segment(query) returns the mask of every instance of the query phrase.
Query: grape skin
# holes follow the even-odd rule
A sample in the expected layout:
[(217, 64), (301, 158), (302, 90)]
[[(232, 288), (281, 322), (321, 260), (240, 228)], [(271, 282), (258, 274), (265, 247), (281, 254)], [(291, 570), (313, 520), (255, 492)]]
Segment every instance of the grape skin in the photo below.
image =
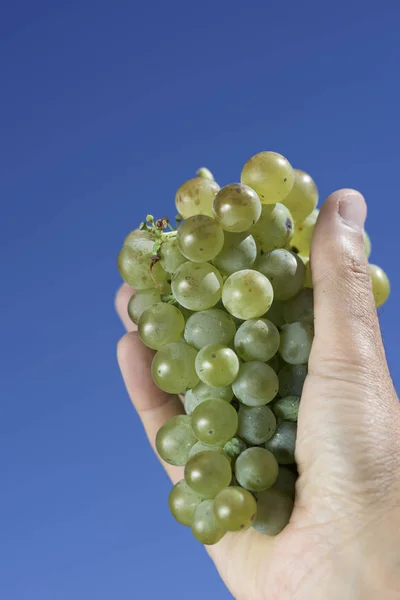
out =
[(225, 311), (215, 308), (195, 313), (188, 318), (185, 328), (184, 336), (187, 343), (199, 350), (205, 346), (218, 343), (228, 346), (232, 343), (236, 332), (236, 327), (231, 317)]
[(195, 510), (197, 507), (203, 500), (202, 496), (193, 491), (184, 480), (181, 480), (173, 487), (170, 493), (168, 502), (171, 513), (176, 520), (183, 525), (187, 526), (191, 526)]
[(195, 387), (187, 391), (185, 395), (184, 404), (185, 410), (187, 414), (191, 414), (198, 405), (205, 401), (212, 399), (220, 399), (230, 403), (233, 398), (233, 391), (230, 385), (218, 387), (212, 387), (201, 382)]
[(180, 251), (189, 261), (200, 263), (209, 261), (216, 257), (223, 248), (224, 240), (224, 234), (222, 229), (218, 223), (212, 218), (205, 215), (195, 215), (182, 222), (178, 230), (177, 238)]
[(284, 301), (288, 300), (293, 297), (300, 291), (303, 286), (305, 278), (305, 268), (301, 259), (294, 253), (284, 249), (276, 249), (261, 255), (257, 261), (255, 267), (268, 278), (272, 286), (275, 300)]
[(285, 364), (279, 372), (278, 376), (279, 380), (279, 393), (281, 397), (294, 396), (300, 397), (302, 393), (304, 382), (306, 378), (308, 370), (307, 365), (297, 365)]
[(198, 541), (206, 545), (212, 545), (218, 543), (226, 533), (225, 529), (222, 526), (217, 519), (214, 512), (214, 500), (205, 500), (196, 507), (192, 521), (192, 532)]
[(257, 496), (257, 514), (253, 524), (254, 528), (265, 535), (272, 536), (278, 535), (286, 526), (289, 522), (293, 509), (293, 500), (289, 495), (282, 491), (273, 487), (256, 495)]
[(274, 413), (269, 407), (264, 405), (262, 406), (251, 407), (243, 405), (239, 408), (238, 417), (238, 432), (239, 436), (249, 443), (255, 445), (260, 445), (266, 442), (274, 435), (276, 428), (276, 419)]
[(280, 335), (280, 343), (279, 352), (284, 361), (291, 364), (299, 365), (307, 363), (310, 355), (314, 332), (313, 327), (308, 323), (296, 322), (285, 325), (281, 330)]
[(196, 177), (185, 182), (179, 189), (176, 195), (175, 202), (178, 213), (185, 219), (199, 214), (213, 217), (213, 213), (212, 209), (214, 198), (220, 188), (214, 180), (202, 177)]
[(186, 464), (184, 474), (185, 480), (192, 489), (206, 498), (213, 498), (223, 489), (229, 485), (232, 477), (232, 472), (229, 459), (223, 454), (217, 451), (203, 451), (191, 457)]
[(273, 290), (270, 281), (263, 275), (257, 271), (248, 269), (237, 272), (228, 277), (223, 287), (222, 296), (222, 300), (225, 307), (229, 313), (238, 318), (244, 320), (260, 317), (270, 308), (273, 298)]
[(278, 350), (280, 342), (280, 337), (279, 332), (274, 324), (266, 319), (258, 319), (254, 320), (249, 320), (243, 323), (236, 332), (234, 343), (235, 343), (235, 349), (240, 358), (246, 361), (257, 361), (266, 362), (272, 358)]
[(297, 422), (300, 404), (300, 397), (296, 396), (287, 396), (274, 401), (274, 402), (271, 408), (277, 420), (280, 421), (284, 420), (286, 421)]
[(252, 447), (244, 451), (237, 459), (235, 465), (235, 475), (238, 482), (242, 487), (254, 492), (259, 492), (267, 489), (274, 484), (278, 476), (279, 467), (275, 457), (272, 453), (265, 449), (257, 447)]
[(211, 445), (223, 445), (231, 438), (235, 435), (238, 427), (238, 414), (232, 405), (222, 400), (212, 399), (202, 403), (192, 412), (192, 428), (198, 440)]
[(257, 247), (254, 238), (250, 235), (236, 245), (232, 245), (224, 246), (220, 253), (214, 258), (213, 263), (223, 275), (230, 275), (238, 271), (252, 268), (257, 258)]
[(173, 305), (161, 302), (147, 308), (141, 315), (138, 326), (139, 335), (144, 344), (150, 348), (156, 350), (160, 349), (167, 344), (179, 341), (183, 333), (185, 322), (182, 313)]
[(137, 289), (148, 289), (162, 284), (168, 279), (168, 275), (159, 262), (157, 262), (152, 266), (153, 251), (154, 241), (147, 239), (135, 238), (130, 245), (123, 246), (118, 256), (118, 266), (121, 277), (127, 284)]
[(249, 159), (244, 166), (241, 175), (241, 182), (249, 186), (255, 190), (259, 196), (262, 204), (272, 204), (283, 200), (289, 193), (292, 188), (294, 181), (294, 176), (292, 167), (286, 158), (280, 154), (273, 152), (260, 152)]
[(237, 486), (233, 486), (221, 491), (216, 497), (214, 501), (214, 513), (218, 521), (225, 530), (230, 531), (242, 531), (248, 529), (254, 520), (257, 510), (257, 504), (255, 498), (249, 491)]
[(221, 298), (223, 282), (220, 273), (214, 266), (209, 263), (193, 263), (188, 261), (182, 264), (172, 276), (172, 291), (177, 301), (184, 307), (190, 310), (197, 311), (202, 311), (211, 308), (217, 304)]
[(273, 454), (279, 464), (293, 464), (295, 461), (295, 448), (297, 431), (297, 427), (295, 423), (286, 421), (279, 422), (275, 433), (273, 437), (265, 443), (265, 448)]
[(195, 368), (195, 363), (197, 351), (184, 342), (175, 342), (165, 346), (155, 354), (152, 364), (152, 375), (155, 382), (163, 391), (173, 394), (181, 394), (196, 386), (199, 381)]
[(256, 361), (243, 363), (240, 367), (238, 375), (232, 386), (233, 391), (236, 397), (244, 404), (248, 406), (257, 406), (264, 405), (272, 401), (275, 397), (278, 391), (278, 377), (274, 370), (268, 365), (262, 362)]
[(127, 310), (130, 318), (134, 324), (138, 324), (141, 315), (145, 309), (158, 303), (161, 301), (161, 294), (157, 289), (153, 288), (154, 289), (139, 290), (133, 294), (129, 301)]
[(294, 169), (294, 183), (292, 189), (283, 201), (290, 211), (295, 222), (304, 220), (315, 209), (318, 202), (318, 190), (311, 176), (299, 169)]
[(369, 266), (372, 285), (372, 289), (376, 307), (382, 306), (386, 301), (390, 293), (390, 283), (388, 278), (386, 274), (380, 267), (376, 265), (370, 264)]
[(248, 186), (239, 183), (235, 184), (230, 184), (222, 188), (217, 194), (214, 199), (213, 208), (214, 217), (224, 230), (233, 233), (239, 233), (247, 230), (259, 220), (261, 213), (261, 202), (256, 192)]
[(212, 344), (201, 349), (196, 356), (195, 366), (197, 375), (202, 382), (213, 387), (219, 387), (231, 384), (235, 379), (239, 370), (239, 359), (233, 350), (221, 344)]
[(178, 415), (168, 420), (159, 430), (156, 437), (156, 448), (158, 453), (163, 460), (171, 465), (180, 466), (184, 466), (188, 460), (190, 450), (197, 440), (191, 425), (191, 418), (185, 415)]
[(288, 208), (284, 205), (280, 203), (269, 205), (263, 205), (261, 216), (257, 223), (251, 228), (250, 233), (254, 238), (260, 250), (266, 252), (273, 249), (286, 247), (292, 239), (294, 231), (294, 222), (291, 214)]

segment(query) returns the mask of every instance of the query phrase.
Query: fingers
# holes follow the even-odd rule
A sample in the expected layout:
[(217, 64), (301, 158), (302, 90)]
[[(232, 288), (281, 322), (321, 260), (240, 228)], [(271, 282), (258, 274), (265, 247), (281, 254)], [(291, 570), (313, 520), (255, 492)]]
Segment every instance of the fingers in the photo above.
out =
[(138, 328), (132, 321), (129, 316), (127, 309), (128, 304), (130, 299), (135, 291), (132, 287), (125, 283), (119, 288), (115, 297), (115, 307), (118, 314), (121, 320), (127, 331), (134, 331)]

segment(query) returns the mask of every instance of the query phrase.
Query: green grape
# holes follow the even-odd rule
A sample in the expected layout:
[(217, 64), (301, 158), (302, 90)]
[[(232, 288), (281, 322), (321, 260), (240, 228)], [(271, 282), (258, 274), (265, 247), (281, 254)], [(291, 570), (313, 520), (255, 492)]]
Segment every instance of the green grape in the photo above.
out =
[(254, 492), (259, 492), (268, 489), (273, 485), (277, 478), (279, 469), (277, 461), (273, 454), (264, 448), (252, 447), (244, 451), (237, 459), (235, 465), (235, 476), (239, 484), (243, 487)]
[(245, 450), (247, 449), (247, 444), (243, 440), (236, 436), (229, 440), (228, 440), (224, 446), (224, 451), (226, 455), (232, 459), (236, 460), (239, 455)]
[(191, 418), (186, 415), (178, 415), (168, 420), (159, 430), (156, 437), (156, 448), (158, 453), (163, 460), (171, 465), (184, 466), (188, 460), (190, 450), (197, 440), (191, 425)]
[(177, 237), (180, 250), (185, 257), (192, 262), (201, 263), (211, 260), (217, 256), (222, 249), (224, 242), (224, 232), (218, 223), (212, 218), (206, 215), (195, 215), (182, 222), (178, 230)]
[(195, 510), (192, 522), (192, 532), (198, 541), (206, 545), (212, 545), (218, 543), (225, 534), (225, 530), (218, 521), (214, 513), (214, 500), (204, 500)]
[(300, 365), (285, 364), (278, 374), (279, 384), (279, 393), (281, 397), (294, 396), (301, 397), (305, 379), (307, 375), (308, 369), (306, 364)]
[(297, 429), (296, 423), (286, 421), (282, 421), (277, 424), (276, 431), (272, 438), (266, 442), (265, 447), (268, 450), (274, 455), (279, 464), (291, 464), (295, 462), (295, 452)]
[(261, 214), (261, 202), (256, 192), (251, 188), (246, 185), (237, 183), (230, 184), (222, 188), (217, 194), (214, 199), (213, 208), (213, 213), (215, 218), (225, 231), (236, 233), (246, 231), (257, 222)]
[(297, 478), (295, 474), (289, 469), (280, 465), (279, 468), (278, 478), (272, 487), (273, 489), (277, 489), (287, 494), (294, 500), (296, 492), (296, 484)]
[(276, 249), (261, 255), (255, 264), (255, 268), (268, 278), (272, 285), (275, 300), (285, 301), (296, 295), (300, 291), (303, 286), (305, 277), (305, 268), (303, 262), (296, 254), (284, 249)]
[(152, 267), (153, 250), (154, 242), (148, 239), (138, 238), (131, 241), (129, 246), (124, 246), (121, 250), (118, 256), (118, 266), (121, 277), (128, 284), (137, 289), (148, 289), (164, 283), (167, 279), (168, 275), (159, 262), (155, 262)]
[(289, 522), (293, 509), (294, 502), (292, 498), (282, 491), (274, 488), (271, 488), (257, 495), (257, 514), (253, 524), (254, 528), (265, 535), (271, 536), (275, 536), (283, 530)]
[(275, 416), (278, 421), (284, 421), (297, 422), (298, 418), (299, 409), (300, 403), (300, 397), (296, 396), (286, 396), (275, 401), (271, 407), (273, 412)]
[(223, 454), (217, 451), (203, 451), (191, 457), (185, 467), (185, 480), (190, 487), (196, 492), (208, 498), (214, 498), (219, 492), (230, 484), (232, 476), (232, 472), (229, 459)]
[(193, 456), (200, 453), (200, 452), (209, 451), (217, 451), (221, 453), (224, 453), (223, 447), (222, 447), (218, 445), (210, 445), (200, 441), (197, 441), (192, 447), (189, 453), (189, 460)]
[(202, 382), (213, 387), (219, 387), (231, 384), (235, 379), (239, 370), (239, 359), (233, 350), (221, 344), (212, 344), (203, 348), (198, 352), (195, 363), (197, 375)]
[(138, 328), (140, 337), (144, 344), (150, 348), (158, 350), (164, 346), (173, 342), (177, 342), (181, 339), (185, 326), (184, 317), (177, 307), (170, 304), (160, 302), (145, 309), (140, 318)]
[(192, 428), (198, 440), (211, 445), (223, 445), (236, 434), (238, 426), (238, 414), (231, 404), (219, 399), (212, 399), (202, 403), (192, 412)]
[(293, 170), (287, 159), (283, 156), (274, 152), (260, 152), (249, 159), (244, 166), (241, 175), (241, 182), (253, 188), (259, 196), (262, 204), (273, 204), (281, 201), (288, 195), (292, 188), (294, 180)]
[(169, 497), (169, 508), (174, 518), (183, 525), (187, 526), (191, 526), (195, 510), (202, 501), (203, 500), (202, 496), (193, 491), (184, 480), (180, 480), (171, 490)]
[(185, 339), (187, 343), (199, 350), (205, 346), (217, 343), (229, 346), (233, 341), (236, 331), (236, 327), (230, 315), (219, 309), (216, 308), (192, 314), (187, 321), (184, 334)]
[(278, 377), (274, 370), (268, 365), (262, 362), (255, 361), (245, 363), (240, 366), (239, 373), (232, 386), (234, 394), (242, 403), (248, 406), (257, 406), (264, 405), (272, 401), (275, 397), (278, 391)]
[(235, 273), (229, 276), (223, 287), (222, 296), (222, 300), (225, 307), (232, 315), (240, 319), (244, 320), (257, 318), (261, 316), (268, 310), (272, 303), (273, 297), (273, 290), (270, 282), (264, 275), (253, 270), (247, 269)]
[(206, 179), (213, 180), (214, 180), (214, 176), (213, 175), (209, 169), (205, 167), (201, 167), (203, 168), (198, 169), (196, 173), (197, 177), (202, 177)]
[(196, 387), (186, 392), (184, 402), (185, 412), (190, 415), (198, 405), (207, 400), (220, 399), (230, 403), (233, 398), (233, 392), (231, 386), (212, 387), (200, 382)]
[(370, 264), (369, 266), (372, 285), (373, 294), (375, 302), (376, 307), (382, 306), (386, 301), (390, 293), (390, 283), (388, 278), (386, 274), (380, 267), (376, 265)]
[(174, 237), (166, 237), (162, 242), (160, 249), (160, 262), (165, 271), (171, 274), (175, 272), (180, 265), (187, 261), (186, 257), (181, 253), (176, 236)]
[[(224, 245), (223, 249), (213, 261), (214, 264), (223, 275), (230, 275), (241, 270), (250, 269), (255, 263), (257, 256), (257, 247), (253, 237), (249, 235), (246, 238), (236, 245)], [(228, 244), (232, 244), (230, 240)]]
[(161, 294), (157, 289), (153, 288), (154, 289), (139, 290), (133, 294), (129, 301), (127, 309), (129, 316), (134, 323), (138, 324), (140, 318), (144, 310), (145, 310), (149, 307), (161, 302)]
[(214, 501), (214, 513), (218, 521), (225, 530), (234, 532), (246, 530), (251, 526), (255, 518), (257, 509), (257, 504), (253, 495), (248, 490), (235, 486), (231, 486), (219, 492)]
[(152, 376), (157, 386), (164, 391), (174, 394), (180, 394), (196, 386), (199, 381), (195, 368), (196, 350), (183, 342), (175, 342), (165, 346), (155, 354), (152, 364)]
[(133, 245), (133, 247), (135, 246), (135, 242), (138, 238), (142, 239), (146, 239), (155, 241), (156, 237), (155, 233), (152, 231), (142, 230), (138, 228), (129, 233), (126, 237), (124, 241), (124, 246), (128, 246)]
[(196, 177), (185, 182), (179, 189), (176, 195), (175, 202), (178, 213), (185, 219), (199, 214), (206, 215), (213, 217), (213, 213), (212, 208), (215, 195), (220, 189), (217, 183), (213, 180), (202, 177)]
[(284, 315), (286, 323), (300, 322), (304, 322), (312, 324), (314, 323), (314, 315), (313, 292), (310, 288), (303, 288), (297, 295), (287, 301), (284, 306)]
[(367, 259), (370, 257), (371, 251), (372, 250), (371, 241), (366, 231), (364, 229), (363, 233), (364, 245), (364, 252)]
[(318, 217), (319, 211), (318, 209), (314, 209), (308, 217), (302, 221), (297, 222), (296, 225), (295, 232), (292, 239), (292, 245), (297, 249), (299, 253), (305, 255), (309, 255), (311, 246), (312, 238), (316, 222)]
[(224, 234), (224, 245), (223, 250), (226, 249), (231, 248), (238, 245), (245, 239), (249, 236), (249, 232), (247, 231), (236, 233), (229, 232), (225, 231)]
[(266, 363), (278, 374), (281, 367), (281, 360), (278, 353), (277, 353)]
[(275, 324), (275, 326), (279, 328), (285, 324), (284, 313), (284, 303), (278, 300), (274, 300), (270, 308), (264, 316), (268, 320)]
[(274, 414), (268, 406), (261, 406), (251, 407), (243, 405), (239, 408), (238, 417), (238, 434), (247, 442), (254, 445), (260, 445), (264, 443), (272, 437), (276, 428), (276, 419)]
[(253, 226), (250, 231), (260, 249), (265, 252), (277, 248), (281, 248), (287, 246), (290, 242), (293, 236), (294, 230), (294, 222), (291, 214), (287, 207), (280, 203), (268, 205), (263, 205), (261, 216), (256, 225)]
[(295, 222), (304, 220), (315, 208), (318, 202), (318, 190), (311, 176), (301, 170), (294, 169), (294, 183), (290, 192), (283, 201), (290, 211)]
[(239, 328), (236, 333), (234, 342), (236, 351), (240, 358), (246, 361), (258, 361), (265, 362), (269, 360), (275, 355), (278, 350), (280, 341), (279, 331), (273, 323), (266, 319), (255, 319), (244, 322)]
[(187, 309), (195, 311), (202, 311), (211, 308), (217, 304), (221, 298), (223, 285), (222, 278), (218, 270), (212, 265), (208, 263), (197, 263), (187, 262), (178, 267), (172, 278), (172, 291), (176, 300)]
[(296, 322), (285, 325), (281, 330), (280, 337), (280, 343), (279, 352), (284, 361), (290, 364), (301, 365), (307, 363), (310, 354), (314, 333), (313, 326), (308, 323), (300, 322)]
[(313, 287), (311, 269), (311, 265), (309, 256), (299, 255), (305, 266), (305, 274), (304, 287), (312, 289)]

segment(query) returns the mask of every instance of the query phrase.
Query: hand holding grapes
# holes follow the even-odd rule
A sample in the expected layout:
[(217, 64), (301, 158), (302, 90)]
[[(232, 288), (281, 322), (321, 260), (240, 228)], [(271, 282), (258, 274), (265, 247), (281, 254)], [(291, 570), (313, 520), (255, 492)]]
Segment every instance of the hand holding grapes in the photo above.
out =
[[(315, 334), (299, 411), (296, 456), (300, 476), (297, 483), (295, 507), (289, 524), (278, 536), (270, 538), (251, 528), (241, 533), (229, 533), (208, 550), (220, 573), (236, 599), (311, 599), (397, 598), (399, 593), (398, 542), (400, 527), (400, 420), (398, 402), (387, 368), (373, 297), (369, 272), (364, 253), (362, 233), (366, 211), (363, 197), (351, 190), (343, 190), (330, 196), (323, 206), (315, 229), (311, 255), (315, 313)], [(158, 429), (167, 419), (184, 413), (180, 398), (158, 390), (151, 378), (151, 364), (153, 353), (142, 344), (126, 311), (131, 289), (123, 285), (117, 297), (117, 308), (129, 331), (119, 344), (118, 357), (127, 388), (153, 446)], [(173, 483), (182, 479), (184, 469), (165, 464)]]

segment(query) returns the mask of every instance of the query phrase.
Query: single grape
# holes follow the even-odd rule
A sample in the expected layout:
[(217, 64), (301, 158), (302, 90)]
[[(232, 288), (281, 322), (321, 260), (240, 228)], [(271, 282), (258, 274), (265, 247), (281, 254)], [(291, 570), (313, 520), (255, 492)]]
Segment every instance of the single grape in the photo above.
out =
[(308, 323), (300, 322), (296, 322), (285, 325), (281, 330), (280, 335), (280, 343), (279, 352), (284, 361), (290, 364), (301, 365), (307, 363), (310, 354), (314, 333), (313, 326)]
[(315, 208), (318, 202), (318, 190), (311, 176), (301, 170), (294, 169), (294, 183), (290, 192), (282, 202), (287, 206), (291, 213), (295, 222), (304, 220)]
[(265, 447), (268, 450), (274, 455), (279, 464), (290, 464), (295, 462), (295, 452), (297, 429), (296, 423), (286, 421), (282, 421), (277, 424), (276, 431), (272, 438), (266, 442)]
[(268, 365), (262, 362), (255, 361), (245, 363), (240, 366), (239, 373), (232, 386), (234, 394), (242, 403), (248, 406), (257, 406), (264, 405), (272, 401), (275, 397), (278, 391), (278, 377), (274, 370)]
[(193, 491), (184, 480), (180, 480), (171, 490), (169, 497), (169, 508), (174, 518), (183, 525), (187, 526), (191, 526), (195, 510), (202, 501), (203, 500), (202, 496)]
[(293, 297), (300, 291), (303, 286), (305, 277), (305, 268), (301, 259), (294, 253), (284, 249), (276, 249), (263, 254), (259, 258), (256, 262), (255, 268), (268, 278), (273, 288), (274, 300), (285, 301)]
[(155, 354), (152, 364), (152, 375), (155, 382), (159, 388), (169, 393), (176, 394), (182, 393), (196, 386), (199, 381), (195, 368), (196, 350), (184, 342), (175, 342), (165, 346)]
[(250, 232), (260, 249), (265, 252), (273, 249), (286, 247), (290, 242), (294, 233), (294, 222), (291, 213), (287, 207), (280, 203), (268, 205), (263, 205), (261, 217), (256, 224), (251, 228)]
[(130, 299), (127, 308), (129, 316), (134, 323), (138, 324), (140, 318), (143, 311), (149, 307), (161, 302), (161, 295), (159, 291), (154, 288), (143, 290), (139, 290), (134, 293)]
[(311, 246), (312, 237), (319, 212), (319, 209), (314, 209), (309, 216), (302, 221), (297, 222), (296, 225), (295, 232), (292, 238), (292, 244), (297, 250), (301, 254), (305, 255), (309, 255)]
[(371, 253), (372, 248), (371, 243), (369, 236), (365, 230), (363, 231), (364, 247), (364, 251), (366, 258), (369, 258)]
[(269, 360), (275, 355), (278, 350), (280, 341), (279, 331), (273, 323), (266, 319), (255, 319), (244, 322), (239, 328), (236, 333), (234, 342), (236, 351), (240, 358), (246, 361), (258, 361), (265, 362)]
[(208, 400), (219, 399), (230, 403), (233, 398), (233, 392), (231, 386), (212, 387), (200, 382), (196, 387), (186, 392), (184, 402), (185, 412), (190, 415), (198, 405)]
[(307, 288), (313, 288), (312, 278), (311, 267), (311, 263), (309, 257), (308, 258), (307, 256), (305, 261), (304, 259), (305, 257), (301, 257), (304, 263), (305, 267), (305, 276), (304, 287)]
[(246, 231), (257, 222), (261, 214), (261, 202), (256, 192), (251, 188), (246, 185), (237, 183), (230, 184), (220, 189), (214, 199), (213, 208), (213, 213), (215, 218), (225, 231), (235, 233)]
[(268, 310), (272, 303), (273, 297), (273, 290), (270, 282), (266, 277), (257, 271), (248, 269), (237, 272), (228, 277), (223, 287), (222, 296), (222, 300), (225, 307), (229, 313), (242, 320), (253, 319), (261, 316)]
[(217, 451), (203, 451), (191, 457), (185, 467), (185, 480), (193, 490), (207, 498), (213, 498), (223, 489), (229, 485), (232, 477), (232, 472), (229, 459), (223, 454)]
[(176, 195), (175, 202), (178, 213), (185, 219), (199, 214), (206, 215), (213, 217), (212, 207), (215, 195), (220, 189), (217, 183), (213, 180), (201, 177), (196, 177), (185, 182), (179, 189)]
[(274, 414), (268, 406), (261, 406), (251, 407), (243, 405), (239, 408), (238, 417), (238, 432), (239, 436), (249, 443), (257, 446), (263, 444), (273, 436), (276, 428), (276, 419)]
[(218, 223), (212, 218), (206, 215), (200, 215), (190, 217), (182, 222), (178, 230), (177, 237), (180, 250), (185, 257), (192, 262), (201, 263), (211, 260), (217, 256), (222, 249), (224, 242), (224, 234), (222, 229)]
[(132, 243), (134, 248), (135, 242), (138, 238), (151, 240), (155, 241), (156, 237), (156, 235), (153, 231), (149, 231), (144, 229), (137, 228), (129, 233), (126, 237), (123, 244), (125, 246), (130, 246)]
[(280, 465), (279, 468), (278, 477), (272, 488), (280, 490), (288, 495), (294, 500), (296, 492), (296, 484), (297, 478), (295, 474), (288, 468), (284, 467)]
[(222, 400), (212, 399), (202, 403), (196, 408), (192, 414), (192, 428), (198, 440), (211, 445), (223, 445), (236, 434), (238, 426), (238, 414), (232, 405)]
[(237, 459), (235, 465), (235, 475), (238, 482), (242, 487), (254, 492), (259, 492), (268, 489), (273, 485), (277, 478), (279, 469), (277, 461), (273, 454), (264, 448), (252, 447), (244, 451)]
[(180, 265), (187, 261), (186, 257), (182, 253), (179, 247), (177, 237), (166, 237), (162, 242), (160, 249), (160, 263), (163, 268), (167, 272), (171, 274), (175, 272)]
[(184, 336), (187, 343), (199, 350), (205, 346), (217, 343), (229, 346), (233, 341), (236, 331), (236, 327), (230, 315), (223, 310), (214, 308), (208, 310), (195, 313), (189, 317), (186, 324)]
[(170, 304), (160, 302), (145, 309), (140, 318), (138, 326), (139, 335), (144, 344), (152, 349), (158, 350), (169, 343), (177, 342), (181, 339), (185, 326), (184, 317), (178, 308)]
[(191, 425), (191, 418), (186, 415), (178, 415), (168, 420), (159, 430), (156, 437), (156, 444), (157, 452), (164, 461), (172, 465), (180, 466), (184, 466), (188, 460), (190, 450), (197, 440)]
[(284, 306), (284, 316), (286, 323), (300, 322), (304, 322), (312, 324), (314, 323), (314, 315), (313, 292), (310, 288), (303, 288), (297, 295), (287, 301)]
[(209, 169), (205, 167), (201, 167), (203, 168), (198, 169), (196, 173), (197, 177), (202, 177), (206, 179), (213, 180), (214, 180), (214, 176), (213, 175)]
[(247, 490), (237, 486), (232, 486), (221, 491), (216, 497), (214, 501), (214, 512), (218, 521), (225, 530), (234, 532), (238, 531), (242, 531), (249, 528), (252, 524), (255, 518), (257, 509), (257, 504), (253, 495)]
[(278, 300), (274, 300), (270, 308), (264, 316), (268, 320), (275, 324), (275, 326), (279, 328), (285, 324), (284, 313), (284, 303)]
[(214, 258), (213, 263), (223, 275), (230, 275), (241, 270), (250, 269), (255, 263), (257, 256), (257, 247), (254, 238), (250, 235), (236, 245), (231, 245), (231, 241), (229, 241), (229, 245), (225, 245), (219, 254)]
[(233, 246), (237, 246), (245, 239), (249, 236), (249, 232), (247, 231), (234, 233), (225, 231), (224, 234), (224, 249), (232, 248)]
[(118, 266), (121, 277), (128, 284), (137, 289), (148, 289), (162, 284), (168, 279), (168, 275), (159, 262), (152, 263), (154, 242), (150, 239), (136, 238), (129, 245), (125, 245), (121, 250), (118, 256)]
[(214, 500), (205, 500), (200, 504), (199, 504), (195, 510), (192, 521), (192, 532), (197, 540), (206, 545), (212, 545), (218, 543), (225, 534), (225, 530), (218, 521), (214, 513)]
[(232, 459), (236, 460), (239, 455), (245, 450), (247, 449), (247, 444), (239, 437), (236, 436), (229, 440), (228, 440), (224, 446), (224, 451), (227, 456)]
[(294, 396), (301, 397), (304, 384), (308, 370), (306, 364), (300, 365), (285, 364), (279, 372), (278, 376), (279, 380), (279, 393), (281, 397)]
[(271, 407), (277, 421), (284, 421), (297, 422), (298, 418), (299, 409), (300, 403), (300, 397), (296, 396), (287, 396), (274, 401)]
[(233, 350), (221, 344), (212, 344), (203, 348), (198, 352), (195, 363), (197, 375), (201, 381), (208, 385), (215, 387), (225, 386), (231, 384), (235, 379), (239, 370), (239, 359)]
[(369, 266), (372, 284), (372, 289), (376, 307), (382, 306), (386, 301), (390, 293), (390, 283), (388, 278), (386, 274), (380, 267), (376, 265), (370, 264)]
[(200, 441), (197, 441), (192, 447), (189, 453), (189, 460), (193, 456), (200, 453), (200, 452), (209, 451), (224, 453), (223, 447), (218, 445), (210, 445)]
[(172, 280), (172, 291), (176, 299), (181, 305), (190, 310), (197, 311), (206, 310), (215, 306), (221, 298), (222, 292), (222, 278), (219, 272), (214, 266), (209, 263), (193, 263), (189, 261), (180, 266), (173, 275)]
[(260, 152), (249, 159), (244, 166), (241, 175), (241, 182), (253, 188), (259, 196), (262, 204), (272, 204), (279, 202), (287, 196), (291, 190), (294, 182), (294, 176), (292, 167), (285, 157), (275, 152)]
[(274, 488), (271, 488), (262, 492), (257, 495), (257, 514), (253, 524), (254, 528), (265, 535), (274, 536), (280, 533), (286, 526), (289, 522), (293, 509), (294, 502), (292, 498), (282, 491)]

